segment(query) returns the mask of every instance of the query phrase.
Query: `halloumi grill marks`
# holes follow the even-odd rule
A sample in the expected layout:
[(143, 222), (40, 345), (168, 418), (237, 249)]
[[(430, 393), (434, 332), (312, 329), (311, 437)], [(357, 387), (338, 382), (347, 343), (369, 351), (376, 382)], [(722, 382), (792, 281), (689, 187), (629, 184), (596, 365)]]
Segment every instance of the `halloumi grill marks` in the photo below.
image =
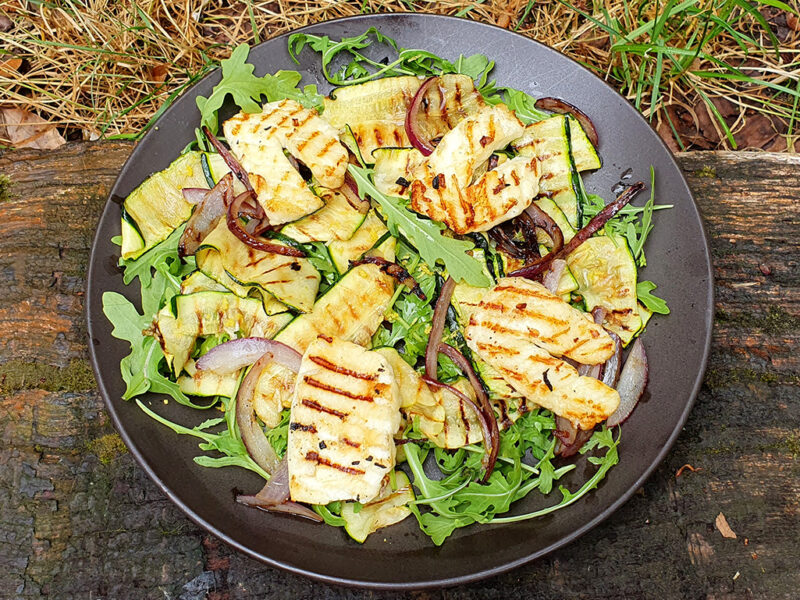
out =
[(520, 278), (503, 278), (491, 289), (472, 312), (465, 334), (469, 347), (503, 376), (513, 388), (532, 401), (567, 419), (582, 429), (590, 429), (613, 413), (619, 404), (619, 393), (594, 378), (580, 376), (575, 368), (558, 357), (562, 356), (586, 364), (600, 364), (612, 356), (614, 346), (610, 336), (599, 326), (538, 283)]
[(539, 189), (538, 161), (531, 157), (518, 157), (507, 161), (497, 168), (486, 172), (476, 182), (472, 182), (477, 170), (488, 160), (492, 153), (505, 147), (523, 132), (522, 125), (513, 113), (503, 105), (483, 107), (479, 112), (464, 119), (445, 135), (430, 157), (415, 172), (415, 179), (411, 184), (411, 208), (435, 220), (443, 222), (456, 233), (461, 234), (488, 230), (500, 223), (518, 216), (533, 200)]
[(332, 189), (340, 188), (343, 183), (348, 161), (347, 149), (339, 142), (337, 130), (320, 117), (315, 110), (305, 108), (297, 102), (288, 99), (264, 105), (262, 112), (252, 114), (240, 113), (223, 123), (224, 133), (233, 153), (247, 172), (258, 199), (272, 224), (277, 225), (296, 220), (320, 208), (325, 204), (312, 191), (284, 153), (284, 149), (306, 165), (320, 185)]
[(322, 335), (310, 344), (302, 360), (292, 400), (287, 452), (291, 500), (319, 504), (342, 500), (369, 501), (377, 496), (384, 480), (395, 466), (395, 445), (393, 437), (401, 424), (400, 397), (392, 368), (382, 355), (352, 343)]

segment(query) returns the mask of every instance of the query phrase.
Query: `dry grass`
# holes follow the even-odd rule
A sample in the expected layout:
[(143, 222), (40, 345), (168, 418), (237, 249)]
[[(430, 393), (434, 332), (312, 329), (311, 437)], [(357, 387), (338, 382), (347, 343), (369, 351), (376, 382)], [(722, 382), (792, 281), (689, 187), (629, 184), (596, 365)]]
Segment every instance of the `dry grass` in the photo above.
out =
[[(59, 1), (7, 0), (0, 9), (0, 31), (3, 12), (13, 22), (0, 38), (0, 105), (25, 108), (58, 125), (69, 139), (137, 135), (158, 113), (158, 109), (229, 54), (231, 45), (243, 41), (254, 43), (310, 23), (367, 12), (414, 11), (459, 15), (513, 29), (552, 46), (583, 63), (617, 87), (648, 116), (666, 139), (674, 128), (684, 146), (707, 148), (739, 146), (778, 149), (793, 148), (797, 139), (797, 100), (800, 90), (800, 27), (795, 16), (776, 9), (763, 9), (779, 39), (780, 51), (777, 57), (767, 33), (754, 17), (737, 8), (724, 20), (734, 26), (701, 45), (703, 53), (744, 70), (759, 83), (733, 81), (692, 73), (725, 71), (702, 55), (687, 58), (688, 68), (676, 68), (678, 56), (648, 52), (621, 52), (611, 46), (647, 21), (657, 21), (665, 8), (652, 0), (594, 0), (490, 1), (480, 2), (408, 0), (378, 1), (239, 1), (217, 2), (210, 0), (63, 0)], [(659, 40), (646, 33), (630, 39), (634, 42), (689, 49), (707, 30), (708, 15), (717, 16), (726, 0), (699, 0), (692, 5), (700, 12), (680, 12), (665, 20)], [(795, 96), (770, 89), (764, 82), (799, 90)]]

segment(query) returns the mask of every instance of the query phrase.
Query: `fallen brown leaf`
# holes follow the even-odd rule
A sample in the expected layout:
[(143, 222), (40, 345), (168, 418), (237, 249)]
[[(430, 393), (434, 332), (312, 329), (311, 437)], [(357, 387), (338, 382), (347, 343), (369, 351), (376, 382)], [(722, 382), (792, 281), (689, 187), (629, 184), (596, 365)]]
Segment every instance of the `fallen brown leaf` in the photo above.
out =
[(54, 149), (63, 145), (67, 142), (54, 126), (37, 115), (23, 109), (15, 108), (0, 108), (0, 136), (10, 141), (13, 146), (21, 148)]
[(10, 30), (13, 26), (13, 22), (8, 16), (4, 15), (0, 15), (0, 32), (6, 32)]
[(168, 73), (169, 69), (167, 65), (163, 64), (159, 64), (149, 69), (149, 80), (160, 84), (164, 82)]
[(776, 129), (775, 123), (766, 116), (759, 114), (747, 115), (744, 125), (739, 131), (733, 135), (739, 149), (758, 149), (763, 148), (770, 144), (779, 133)]
[(17, 75), (19, 69), (22, 64), (22, 59), (15, 57), (11, 57), (4, 60), (0, 62), (0, 76), (11, 78)]
[(718, 530), (724, 538), (732, 539), (736, 539), (737, 537), (736, 533), (732, 530), (727, 521), (726, 518), (722, 512), (720, 512), (715, 521), (715, 525)]

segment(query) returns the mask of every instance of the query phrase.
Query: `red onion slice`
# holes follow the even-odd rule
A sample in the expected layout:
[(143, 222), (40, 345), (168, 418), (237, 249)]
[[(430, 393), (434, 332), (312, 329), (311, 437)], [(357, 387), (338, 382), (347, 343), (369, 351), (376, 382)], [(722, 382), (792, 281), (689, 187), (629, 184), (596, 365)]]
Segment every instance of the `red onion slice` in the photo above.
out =
[(564, 244), (564, 240), (563, 233), (557, 223), (543, 210), (533, 203), (524, 210), (526, 215), (532, 219), (535, 226), (543, 229), (551, 239), (553, 243), (553, 247), (550, 251), (554, 253), (560, 251)]
[(207, 188), (183, 188), (181, 191), (184, 198), (189, 204), (195, 205), (202, 201), (203, 199), (210, 190)]
[[(226, 212), (225, 200), (232, 191), (233, 177), (229, 172), (210, 190), (204, 190), (204, 196), (196, 205), (179, 241), (178, 248), (179, 256), (183, 257), (193, 255), (197, 250), (205, 237), (215, 228)], [(184, 188), (183, 192), (185, 198), (187, 190), (194, 190), (198, 188)]]
[(424, 375), (421, 379), (430, 386), (441, 389), (445, 389), (457, 396), (462, 401), (472, 410), (478, 419), (481, 427), (484, 443), (485, 451), (482, 460), (482, 465), (484, 469), (483, 483), (487, 481), (494, 467), (497, 455), (493, 450), (496, 445), (499, 451), (499, 433), (496, 438), (493, 433), (493, 429), (483, 410), (468, 396), (456, 388)]
[(415, 148), (421, 152), (424, 156), (428, 156), (434, 151), (435, 147), (431, 140), (424, 134), (420, 126), (420, 114), (422, 110), (424, 97), (429, 88), (435, 83), (438, 77), (430, 77), (423, 82), (417, 91), (410, 105), (405, 118), (405, 130), (411, 144)]
[(561, 446), (557, 453), (562, 457), (566, 458), (575, 455), (581, 448), (591, 437), (593, 433), (593, 430), (584, 430), (580, 429), (576, 431), (575, 438), (571, 444), (561, 444)]
[(555, 419), (556, 428), (554, 434), (562, 445), (570, 445), (574, 443), (578, 431), (569, 420), (556, 414)]
[(245, 211), (250, 209), (244, 205), (252, 196), (252, 192), (246, 191), (239, 195), (228, 205), (227, 216), (227, 224), (230, 231), (239, 239), (247, 245), (254, 249), (292, 257), (305, 257), (306, 255), (302, 250), (289, 246), (268, 242), (262, 239), (257, 238), (250, 234), (242, 225), (239, 219), (239, 214), (246, 214)]
[(582, 111), (573, 105), (563, 100), (552, 97), (548, 97), (537, 100), (534, 106), (539, 109), (546, 110), (561, 114), (567, 114), (576, 118), (583, 128), (587, 136), (596, 148), (599, 144), (599, 140), (597, 131), (591, 119)]
[(578, 374), (582, 376), (586, 376), (591, 377), (596, 379), (600, 379), (602, 364), (592, 365), (581, 364), (578, 369)]
[(338, 190), (343, 194), (350, 205), (361, 213), (366, 214), (370, 208), (370, 201), (361, 197), (359, 194), (358, 186), (350, 173), (346, 171), (344, 183), (346, 183)]
[(554, 294), (557, 294), (558, 285), (567, 265), (566, 261), (562, 259), (557, 259), (552, 261), (549, 269), (545, 272), (542, 283), (548, 290)]
[(614, 342), (615, 347), (614, 352), (610, 359), (604, 364), (601, 382), (610, 387), (615, 388), (618, 383), (622, 366), (622, 344), (620, 339), (614, 332), (607, 332)]
[(203, 126), (202, 131), (211, 144), (220, 155), (236, 178), (242, 183), (247, 191), (252, 193), (253, 197), (257, 197), (255, 193), (246, 171), (238, 161), (232, 154), (211, 132), (207, 126)]
[(475, 392), (489, 429), (489, 437), (484, 437), (484, 443), (488, 452), (488, 459), (485, 464), (485, 470), (483, 482), (487, 482), (494, 468), (499, 451), (500, 436), (499, 429), (495, 413), (488, 396), (470, 361), (460, 352), (455, 348), (443, 342), (439, 342), (439, 351), (449, 357), (467, 377)]
[(268, 352), (271, 356), (271, 360), (295, 372), (299, 370), (302, 356), (297, 351), (283, 343), (271, 339), (256, 337), (248, 337), (231, 340), (215, 347), (197, 360), (196, 369), (203, 371), (209, 371), (219, 374), (231, 373), (254, 363)]
[(279, 460), (275, 452), (257, 421), (254, 411), (253, 398), (258, 379), (265, 366), (273, 360), (273, 355), (268, 352), (258, 359), (244, 378), (237, 392), (235, 411), (236, 421), (240, 431), (242, 441), (248, 453), (255, 462), (268, 473), (274, 473), (279, 464)]
[(323, 520), (318, 514), (304, 505), (290, 501), (288, 462), (285, 456), (279, 463), (265, 486), (256, 495), (238, 495), (235, 500), (241, 504), (266, 511), (287, 513), (307, 518), (319, 522)]
[(438, 359), (439, 345), (441, 341), (447, 314), (455, 285), (455, 281), (449, 276), (441, 288), (439, 296), (436, 303), (432, 320), (432, 325), (425, 356), (425, 371), (427, 376), (435, 380), (438, 375)]
[(590, 220), (588, 224), (577, 232), (574, 236), (560, 251), (547, 254), (543, 259), (532, 265), (525, 266), (509, 274), (511, 276), (515, 276), (536, 279), (547, 269), (553, 260), (567, 256), (600, 229), (624, 207), (631, 202), (634, 198), (644, 187), (644, 183), (640, 181), (630, 186), (615, 200), (606, 206)]
[(619, 425), (627, 419), (644, 393), (648, 379), (648, 363), (646, 353), (641, 340), (637, 339), (634, 343), (622, 369), (617, 388), (620, 396), (620, 404), (617, 410), (608, 418), (607, 423), (608, 427)]

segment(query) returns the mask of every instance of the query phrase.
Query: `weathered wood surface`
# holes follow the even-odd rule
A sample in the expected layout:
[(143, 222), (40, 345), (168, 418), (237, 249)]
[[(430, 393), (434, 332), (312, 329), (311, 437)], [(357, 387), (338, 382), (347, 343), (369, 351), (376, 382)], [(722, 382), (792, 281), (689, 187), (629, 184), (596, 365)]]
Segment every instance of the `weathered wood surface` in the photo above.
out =
[[(0, 598), (356, 598), (401, 597), (332, 587), (266, 567), (235, 552), (193, 525), (158, 491), (132, 459), (109, 423), (88, 365), (82, 305), (85, 270), (93, 232), (109, 188), (132, 145), (121, 143), (73, 143), (56, 152), (16, 151), (0, 156), (0, 173), (11, 181), (0, 193), (0, 539)], [(633, 499), (608, 521), (572, 545), (536, 563), (471, 586), (409, 595), (416, 598), (798, 598), (800, 583), (800, 366), (797, 356), (800, 333), (800, 207), (800, 159), (786, 155), (694, 153), (679, 157), (706, 218), (716, 269), (717, 312), (713, 350), (704, 387), (686, 427), (664, 464)], [(721, 511), (739, 537), (724, 539), (713, 523)], [(675, 476), (684, 463), (695, 468)]]

